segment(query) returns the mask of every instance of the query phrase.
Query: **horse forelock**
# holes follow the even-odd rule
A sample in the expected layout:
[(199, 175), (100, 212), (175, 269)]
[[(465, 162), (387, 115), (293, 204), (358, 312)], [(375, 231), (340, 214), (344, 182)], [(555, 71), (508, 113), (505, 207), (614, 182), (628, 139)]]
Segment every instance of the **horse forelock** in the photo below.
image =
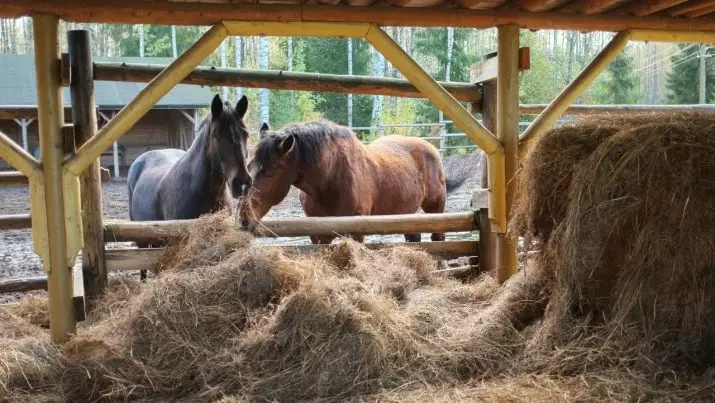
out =
[(256, 148), (254, 159), (259, 169), (268, 166), (272, 155), (277, 152), (282, 142), (292, 135), (295, 141), (295, 156), (297, 164), (314, 165), (318, 163), (321, 152), (331, 141), (346, 138), (355, 137), (353, 132), (349, 129), (326, 121), (316, 121), (307, 123), (289, 125), (278, 132), (269, 132), (262, 138)]

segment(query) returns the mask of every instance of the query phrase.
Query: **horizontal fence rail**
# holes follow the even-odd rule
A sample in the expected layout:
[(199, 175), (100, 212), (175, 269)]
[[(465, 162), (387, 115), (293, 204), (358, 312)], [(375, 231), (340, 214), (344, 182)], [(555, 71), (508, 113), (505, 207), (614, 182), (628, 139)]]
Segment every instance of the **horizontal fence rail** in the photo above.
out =
[[(184, 79), (181, 83), (208, 86), (226, 86), (248, 88), (263, 88), (277, 90), (299, 90), (325, 92), (394, 96), (414, 98), (425, 98), (425, 96), (408, 81), (400, 79), (296, 72), (276, 71), (255, 71), (230, 68), (198, 67)], [(94, 80), (136, 82), (150, 82), (167, 66), (159, 65), (97, 62), (94, 65)], [(473, 84), (457, 82), (441, 82), (440, 84), (458, 100), (466, 102), (479, 102), (481, 98), (479, 87)]]
[[(479, 228), (476, 216), (473, 212), (458, 212), (460, 213), (416, 214), (371, 216), (315, 217), (281, 218), (266, 218), (261, 221), (255, 235), (265, 237), (294, 237), (298, 236), (392, 234), (471, 231)], [(106, 223), (104, 232), (105, 242), (159, 242), (186, 235), (189, 227), (195, 220), (178, 220), (174, 221), (150, 221), (140, 222), (136, 221), (126, 222)]]
[[(143, 270), (153, 270), (164, 253), (164, 248), (140, 249), (126, 248), (128, 249), (108, 249), (105, 254), (106, 266), (108, 271), (113, 272)], [(421, 242), (409, 243), (405, 242), (385, 243), (367, 243), (363, 245), (367, 248), (373, 250), (399, 246), (419, 249), (438, 257), (445, 259), (455, 259), (461, 257), (473, 257), (479, 255), (479, 241), (441, 241), (439, 242)], [(332, 244), (328, 245), (264, 245), (260, 248), (278, 248), (289, 254), (310, 254), (336, 247), (340, 244)]]

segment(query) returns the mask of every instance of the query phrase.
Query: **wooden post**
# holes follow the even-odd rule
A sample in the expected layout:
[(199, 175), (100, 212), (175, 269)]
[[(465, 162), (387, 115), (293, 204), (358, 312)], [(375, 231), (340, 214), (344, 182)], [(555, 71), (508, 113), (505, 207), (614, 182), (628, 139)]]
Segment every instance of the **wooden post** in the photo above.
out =
[[(518, 85), (519, 63), (518, 57), (519, 39), (519, 27), (513, 24), (498, 26), (498, 54), (497, 105), (497, 138), (503, 146), (505, 159), (506, 203), (506, 211), (507, 223), (511, 216), (511, 211), (516, 189), (516, 183), (515, 178), (518, 168), (519, 118), (519, 98)], [(516, 239), (509, 237), (506, 232), (506, 228), (502, 228), (498, 236), (499, 242), (498, 253), (497, 278), (498, 282), (504, 282), (511, 276), (517, 273), (517, 248)]]
[[(102, 193), (99, 161), (97, 158), (80, 177), (82, 221), (84, 244), (82, 255), (82, 267), (84, 287), (87, 296), (90, 300), (101, 295), (107, 283), (107, 275), (104, 257), (104, 241), (102, 201)], [(75, 143), (78, 148), (97, 133), (97, 121), (94, 90), (93, 68), (89, 32), (85, 30), (74, 30), (68, 32), (68, 46), (71, 68), (71, 78), (70, 89), (72, 108), (72, 118), (74, 125)]]
[[(496, 259), (496, 252), (498, 247), (496, 234), (492, 232), (489, 216), (489, 212), (488, 208), (481, 208), (478, 213), (479, 219), (479, 237), (480, 253), (479, 257), (480, 271), (496, 273), (497, 262)], [(497, 122), (496, 115), (497, 105), (496, 101), (497, 91), (497, 87), (496, 80), (491, 80), (482, 83), (482, 117), (484, 126), (493, 133), (497, 133)], [(481, 187), (487, 190), (489, 186), (488, 175), (488, 158), (486, 154), (483, 154), (481, 164)]]
[(52, 340), (58, 344), (66, 340), (76, 331), (72, 300), (73, 293), (72, 276), (72, 268), (68, 267), (66, 227), (64, 211), (63, 164), (64, 151), (61, 129), (64, 123), (59, 66), (58, 17), (49, 15), (35, 15), (33, 18), (38, 112), (38, 122), (42, 152), (42, 163), (46, 221), (47, 225), (46, 234), (39, 233), (40, 229), (33, 230), (33, 237), (47, 236), (47, 250), (41, 252), (46, 258), (43, 263), (48, 274), (48, 283), (50, 326)]

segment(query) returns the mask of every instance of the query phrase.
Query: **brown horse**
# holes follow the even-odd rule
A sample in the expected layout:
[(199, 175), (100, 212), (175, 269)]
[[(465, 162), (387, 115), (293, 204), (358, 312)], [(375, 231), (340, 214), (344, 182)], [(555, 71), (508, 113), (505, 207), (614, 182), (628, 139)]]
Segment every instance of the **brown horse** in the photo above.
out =
[[(402, 136), (385, 136), (365, 146), (349, 128), (326, 122), (314, 122), (289, 126), (278, 132), (271, 132), (265, 122), (260, 130), (260, 139), (254, 156), (249, 162), (248, 168), (253, 178), (253, 186), (239, 207), (242, 228), (253, 230), (261, 218), (275, 205), (284, 199), (292, 185), (301, 190), (300, 200), (306, 216), (381, 215), (415, 213), (420, 207), (427, 213), (440, 213), (444, 211), (447, 188), (440, 156), (434, 146), (421, 139)], [(311, 236), (312, 243), (329, 244), (336, 236)], [(420, 242), (421, 234), (404, 234), (407, 242)], [(443, 233), (432, 233), (431, 240), (442, 241), (445, 237)], [(354, 236), (355, 240), (362, 241), (363, 236)]]

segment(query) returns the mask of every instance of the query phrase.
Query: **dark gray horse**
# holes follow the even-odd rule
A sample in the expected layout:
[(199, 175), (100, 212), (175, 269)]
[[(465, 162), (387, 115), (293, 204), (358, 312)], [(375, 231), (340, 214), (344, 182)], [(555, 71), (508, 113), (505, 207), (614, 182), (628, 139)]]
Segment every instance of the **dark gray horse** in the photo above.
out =
[[(236, 198), (246, 194), (251, 187), (251, 178), (246, 168), (248, 131), (243, 120), (248, 107), (248, 99), (244, 96), (238, 102), (235, 109), (223, 101), (217, 94), (211, 103), (211, 112), (201, 123), (195, 138), (188, 151), (176, 149), (153, 150), (142, 154), (131, 165), (128, 175), (129, 215), (131, 221), (194, 219), (202, 215), (230, 205), (230, 196)], [(136, 244), (141, 248), (160, 245)], [(146, 279), (146, 271), (141, 271), (141, 278)]]

